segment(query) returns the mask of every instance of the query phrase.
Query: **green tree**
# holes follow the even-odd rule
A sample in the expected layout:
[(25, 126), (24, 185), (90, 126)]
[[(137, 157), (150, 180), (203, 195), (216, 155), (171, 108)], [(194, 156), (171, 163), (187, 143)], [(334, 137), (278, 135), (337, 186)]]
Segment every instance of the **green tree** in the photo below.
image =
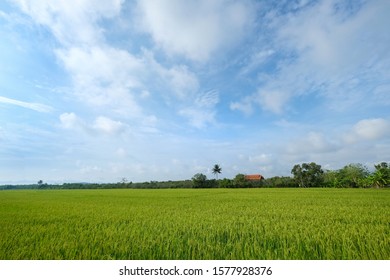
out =
[(219, 187), (222, 188), (232, 188), (233, 186), (233, 181), (229, 179), (225, 178), (219, 181)]
[(338, 172), (338, 179), (342, 187), (348, 187), (357, 188), (366, 187), (367, 183), (367, 178), (369, 174), (368, 168), (359, 163), (357, 164), (350, 164), (345, 166), (341, 169)]
[(385, 162), (381, 162), (380, 164), (374, 165), (375, 169), (374, 173), (370, 176), (371, 185), (374, 187), (378, 188), (382, 187), (386, 187), (390, 186), (390, 164), (389, 164)]
[(327, 187), (336, 188), (341, 187), (340, 177), (339, 175), (339, 171), (329, 170), (327, 170), (323, 175), (324, 182), (323, 182), (325, 187)]
[(266, 179), (265, 178), (264, 186), (270, 188), (294, 188), (298, 187), (298, 185), (296, 181), (293, 178), (284, 176), (280, 177), (281, 176), (277, 176)]
[(217, 164), (215, 164), (212, 170), (213, 174), (215, 175), (217, 180), (218, 180), (218, 174), (220, 174), (222, 170), (220, 166)]
[(245, 175), (243, 174), (237, 174), (234, 179), (233, 182), (234, 187), (237, 188), (245, 188), (250, 186), (250, 183), (245, 179)]
[(47, 183), (45, 183), (41, 180), (40, 179), (37, 183), (38, 185), (38, 189), (41, 189), (48, 188), (48, 187)]
[(192, 177), (193, 187), (196, 188), (203, 188), (207, 186), (207, 176), (201, 173), (197, 173)]
[(294, 176), (294, 178), (300, 187), (308, 188), (309, 187), (319, 187), (323, 185), (323, 171), (321, 167), (321, 165), (319, 165), (313, 162), (309, 163), (303, 163), (302, 165), (296, 164), (291, 171), (291, 172)]

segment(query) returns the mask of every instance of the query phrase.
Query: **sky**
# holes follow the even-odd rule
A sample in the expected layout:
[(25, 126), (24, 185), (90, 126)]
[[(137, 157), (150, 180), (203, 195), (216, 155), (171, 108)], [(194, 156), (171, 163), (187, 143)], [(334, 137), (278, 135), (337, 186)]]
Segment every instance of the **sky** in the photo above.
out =
[(260, 173), (265, 177), (290, 176), (292, 167), (303, 162), (315, 162), (325, 169), (335, 170), (351, 163), (361, 163), (372, 169), (374, 164), (390, 159), (390, 0), (318, 0), (245, 1), (225, 0), (161, 0), (157, 1), (117, 0), (7, 0), (0, 2), (0, 184), (36, 183), (39, 179), (49, 183), (80, 182), (118, 182), (124, 179), (135, 182), (191, 179), (197, 172), (213, 179), (212, 168), (217, 163), (223, 169), (219, 178), (232, 178), (239, 173), (247, 174)]

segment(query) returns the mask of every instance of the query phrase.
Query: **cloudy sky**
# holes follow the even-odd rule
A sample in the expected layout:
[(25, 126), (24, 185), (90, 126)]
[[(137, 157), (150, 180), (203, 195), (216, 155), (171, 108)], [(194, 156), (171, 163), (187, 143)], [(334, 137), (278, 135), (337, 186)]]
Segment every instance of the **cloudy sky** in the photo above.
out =
[(372, 168), (374, 163), (390, 160), (390, 0), (297, 1), (171, 0), (148, 1), (126, 0), (8, 0), (0, 2), (0, 183), (35, 183), (41, 179), (45, 182), (117, 182), (124, 178), (130, 181), (170, 180), (187, 179), (200, 172), (212, 178), (211, 167), (217, 163), (222, 167), (221, 177), (233, 178), (237, 173), (262, 173), (265, 177), (290, 175), (293, 164), (313, 161), (328, 169), (338, 169), (349, 163), (362, 163)]

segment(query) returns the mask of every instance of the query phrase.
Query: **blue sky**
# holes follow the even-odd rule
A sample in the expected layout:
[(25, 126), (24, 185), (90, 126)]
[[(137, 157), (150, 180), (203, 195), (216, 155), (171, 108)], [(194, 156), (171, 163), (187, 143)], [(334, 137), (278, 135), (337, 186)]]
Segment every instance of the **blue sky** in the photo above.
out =
[(61, 0), (57, 1), (10, 0), (0, 2), (0, 183), (34, 183), (41, 179), (50, 183), (75, 182), (117, 182), (124, 178), (130, 181), (171, 180), (190, 179), (195, 173), (203, 173), (212, 178), (211, 168), (216, 163), (222, 167), (222, 177), (232, 178), (239, 173), (260, 173), (267, 177), (289, 175), (294, 164), (314, 161), (327, 169), (338, 169), (349, 163), (362, 163), (372, 168), (375, 163), (390, 160), (390, 19), (388, 15), (390, 2), (386, 0), (352, 1), (295, 1), (171, 0), (149, 1)]

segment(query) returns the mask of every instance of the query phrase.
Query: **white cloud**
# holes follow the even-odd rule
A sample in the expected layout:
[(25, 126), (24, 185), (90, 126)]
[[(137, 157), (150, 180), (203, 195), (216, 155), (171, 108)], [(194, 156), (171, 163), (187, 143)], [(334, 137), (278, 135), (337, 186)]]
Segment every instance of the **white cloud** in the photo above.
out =
[(125, 125), (122, 122), (118, 121), (114, 121), (109, 118), (101, 116), (100, 116), (98, 117), (97, 117), (92, 127), (97, 131), (113, 135), (113, 134), (117, 134), (121, 132), (125, 129)]
[(134, 99), (132, 90), (142, 88), (141, 78), (144, 68), (143, 62), (125, 51), (106, 46), (83, 49), (75, 47), (67, 50), (57, 50), (57, 55), (71, 75), (74, 82), (74, 94), (83, 101), (94, 106), (105, 106), (113, 110), (125, 115), (138, 117), (141, 113), (141, 109)]
[(261, 165), (270, 163), (272, 159), (272, 155), (271, 154), (267, 154), (261, 153), (263, 154), (253, 155), (249, 156), (248, 160), (252, 163), (263, 164)]
[(214, 90), (210, 90), (212, 91), (205, 92), (198, 95), (192, 103), (194, 104), (179, 111), (179, 114), (188, 118), (191, 125), (197, 128), (202, 128), (209, 124), (213, 124), (216, 122), (215, 118), (216, 112), (215, 107), (219, 102), (219, 93)]
[(50, 106), (38, 103), (30, 102), (26, 102), (1, 96), (0, 97), (0, 103), (9, 104), (18, 106), (29, 109), (39, 112), (46, 113), (52, 112), (53, 110), (54, 109)]
[(231, 110), (237, 110), (242, 112), (246, 115), (248, 116), (252, 114), (253, 112), (253, 103), (251, 100), (252, 98), (247, 97), (242, 100), (243, 101), (237, 102), (231, 102), (230, 107)]
[(218, 91), (214, 90), (209, 90), (211, 91), (208, 91), (198, 95), (195, 100), (195, 105), (199, 108), (212, 108), (219, 103), (219, 95)]
[(173, 93), (169, 96), (174, 96), (182, 101), (193, 97), (194, 94), (198, 91), (199, 87), (199, 82), (197, 76), (186, 65), (180, 64), (176, 64), (170, 67), (165, 67), (155, 59), (154, 54), (150, 51), (144, 50), (143, 55), (146, 66), (151, 73), (149, 78), (154, 80), (154, 82), (158, 81), (157, 84), (161, 83), (161, 87), (166, 88), (169, 93)]
[(63, 127), (67, 129), (73, 129), (79, 126), (81, 121), (80, 120), (75, 113), (71, 112), (73, 113), (64, 113), (60, 115), (60, 120)]
[(144, 99), (149, 98), (151, 94), (150, 93), (149, 91), (145, 90), (144, 89), (141, 93), (140, 97)]
[(129, 155), (128, 154), (127, 150), (121, 147), (122, 148), (118, 148), (115, 153), (119, 158), (125, 158)]
[[(98, 110), (104, 109), (107, 115), (141, 120), (146, 117), (136, 99), (136, 93), (147, 91), (143, 86), (144, 62), (142, 58), (137, 58), (125, 50), (111, 47), (105, 37), (104, 25), (100, 23), (102, 19), (112, 19), (120, 14), (123, 0), (108, 1), (92, 0), (68, 1), (63, 0), (55, 1), (43, 1), (15, 0), (24, 13), (28, 14), (35, 22), (46, 27), (50, 30), (59, 43), (53, 51), (60, 62), (68, 72), (73, 82), (72, 92), (77, 101), (81, 101)], [(95, 123), (89, 124), (81, 119), (73, 113), (60, 115), (62, 126), (66, 128), (77, 128), (86, 132), (115, 133), (119, 130), (119, 124), (100, 116), (96, 117)], [(30, 104), (29, 107), (41, 111), (48, 111), (48, 107), (37, 104)], [(142, 99), (147, 94), (139, 94)]]
[(390, 41), (389, 36), (382, 36), (386, 33), (387, 27), (384, 21), (387, 17), (387, 11), (390, 7), (390, 3), (387, 1), (369, 1), (363, 4), (362, 8), (351, 14), (350, 8), (340, 8), (338, 1), (322, 1), (308, 9), (304, 9), (296, 14), (289, 16), (287, 20), (279, 30), (279, 39), (290, 46), (294, 50), (298, 51), (303, 60), (302, 62), (307, 63), (312, 67), (316, 67), (321, 75), (325, 73), (329, 75), (335, 75), (346, 74), (351, 70), (356, 71), (358, 67), (372, 63), (371, 60), (389, 53), (387, 46)]
[(252, 11), (250, 6), (242, 2), (234, 1), (210, 1), (206, 0), (196, 1), (164, 0), (159, 1), (138, 1), (138, 6), (143, 24), (143, 31), (149, 32), (156, 44), (170, 54), (180, 54), (197, 61), (204, 61), (208, 59), (213, 52), (232, 43), (241, 37), (245, 29), (249, 24), (252, 18)]
[(321, 133), (312, 131), (297, 139), (292, 141), (286, 145), (286, 149), (287, 153), (292, 154), (308, 156), (309, 155), (325, 153), (334, 152), (340, 148), (339, 144), (333, 141), (332, 142), (328, 139)]
[(54, 1), (48, 0), (42, 0), (38, 1), (30, 0), (13, 0), (25, 13), (29, 15), (38, 23), (49, 27), (55, 36), (63, 45), (68, 46), (74, 44), (84, 44), (93, 45), (102, 39), (103, 30), (97, 26), (97, 21), (103, 18), (112, 18), (120, 12), (121, 6), (124, 1), (120, 0), (107, 1), (103, 0), (75, 0), (77, 1), (61, 0)]
[(117, 0), (108, 2), (100, 0), (56, 1), (42, 0), (44, 1), (15, 0), (19, 7), (37, 23), (45, 26), (49, 29), (60, 44), (54, 52), (58, 59), (69, 73), (73, 81), (73, 92), (78, 99), (93, 106), (104, 106), (106, 110), (129, 117), (137, 118), (142, 117), (142, 111), (135, 99), (133, 91), (144, 91), (143, 85), (144, 63), (142, 58), (137, 58), (125, 50), (110, 46), (106, 40), (104, 26), (101, 22), (102, 19), (112, 19), (120, 14), (123, 0)]
[(64, 113), (60, 115), (60, 120), (62, 127), (66, 129), (75, 130), (79, 129), (90, 134), (98, 134), (117, 135), (125, 131), (127, 127), (127, 125), (119, 121), (116, 121), (104, 116), (99, 116), (95, 119), (93, 123), (88, 123), (82, 119), (72, 112), (73, 113)]
[(323, 1), (318, 4), (290, 16), (278, 31), (278, 41), (288, 46), (290, 50), (295, 52), (298, 57), (292, 64), (289, 60), (283, 67), (281, 74), (282, 80), (291, 80), (291, 76), (296, 77), (299, 87), (291, 90), (293, 95), (300, 95), (306, 91), (310, 91), (320, 86), (324, 95), (334, 100), (334, 108), (346, 108), (354, 105), (361, 101), (362, 96), (367, 96), (367, 92), (363, 92), (361, 88), (373, 81), (384, 81), (388, 79), (386, 66), (390, 65), (388, 44), (390, 44), (390, 37), (382, 35), (387, 33), (387, 26), (385, 22), (388, 16), (386, 10), (390, 9), (390, 3), (386, 1), (367, 1), (361, 9), (352, 14), (349, 9), (337, 9), (336, 1)]
[[(262, 24), (270, 34), (261, 38), (265, 50), (274, 50), (273, 57), (277, 59), (277, 64), (257, 68), (258, 73), (258, 86), (256, 94), (249, 95), (252, 100), (257, 100), (262, 109), (278, 114), (286, 112), (286, 109), (296, 97), (319, 95), (324, 98), (329, 109), (341, 112), (357, 107), (363, 102), (368, 106), (373, 103), (377, 104), (385, 99), (381, 94), (371, 95), (372, 88), (379, 84), (388, 85), (388, 69), (390, 65), (390, 36), (384, 35), (388, 33), (387, 21), (390, 2), (379, 0), (354, 4), (355, 10), (351, 11), (350, 7), (344, 7), (333, 1), (320, 1), (301, 7), (298, 11), (294, 10), (281, 14), (277, 11), (271, 12), (272, 16), (261, 19)], [(232, 104), (234, 108), (248, 112), (250, 108), (244, 97)], [(247, 71), (247, 65), (241, 71)], [(272, 72), (268, 67), (275, 67)], [(360, 9), (355, 7), (361, 5)]]
[(380, 138), (384, 136), (389, 133), (390, 127), (390, 122), (380, 118), (376, 118), (378, 119), (368, 119), (359, 121), (354, 127), (354, 132), (361, 137), (365, 139), (371, 140), (375, 140)]
[(199, 88), (199, 84), (198, 80), (194, 74), (188, 70), (188, 68), (182, 65), (178, 66), (175, 66), (170, 69), (165, 71), (164, 75), (167, 76), (169, 82), (174, 91), (178, 97), (183, 98), (187, 97), (189, 93), (193, 93)]
[(269, 111), (275, 114), (280, 114), (284, 112), (286, 104), (287, 104), (291, 97), (289, 92), (287, 92), (280, 90), (269, 90), (265, 88), (260, 88), (257, 93), (244, 97), (241, 101), (235, 102), (230, 103), (230, 110), (238, 110), (242, 112), (246, 115), (251, 115), (254, 109), (252, 105), (258, 104), (264, 111)]
[(78, 167), (78, 172), (83, 175), (91, 175), (95, 176), (102, 173), (103, 168), (95, 164), (87, 163), (83, 161), (79, 160), (77, 160), (76, 163), (77, 169)]
[(202, 110), (198, 108), (186, 108), (179, 111), (179, 114), (189, 119), (189, 123), (193, 126), (199, 129), (203, 128), (207, 125), (205, 124), (211, 123), (211, 124), (215, 122), (215, 112), (213, 111), (206, 110)]
[[(189, 119), (191, 124), (197, 127), (204, 127), (204, 125), (215, 121), (214, 100), (204, 100), (205, 96), (200, 97), (197, 93), (200, 87), (198, 77), (191, 71), (189, 67), (181, 63), (174, 63), (167, 66), (162, 64), (156, 60), (153, 51), (147, 49), (142, 46), (140, 54), (136, 56), (124, 49), (110, 46), (103, 29), (102, 19), (117, 20), (113, 18), (120, 14), (122, 4), (119, 0), (109, 4), (103, 1), (94, 0), (74, 1), (60, 1), (53, 3), (49, 1), (42, 1), (34, 5), (32, 1), (21, 0), (17, 2), (23, 11), (29, 15), (36, 22), (45, 26), (51, 31), (60, 44), (54, 52), (60, 62), (68, 72), (73, 82), (73, 95), (79, 100), (97, 110), (104, 109), (110, 117), (114, 116), (134, 120), (143, 127), (140, 131), (149, 132), (157, 132), (154, 127), (157, 123), (155, 115), (146, 115), (139, 102), (145, 103), (148, 98), (157, 91), (162, 94), (167, 106), (175, 108), (176, 112)], [(144, 10), (146, 18), (144, 23), (150, 20), (155, 20), (154, 15), (164, 17), (163, 21), (173, 21), (179, 32), (166, 39), (172, 41), (174, 53), (187, 39), (192, 38), (188, 45), (189, 49), (184, 48), (184, 53), (200, 48), (200, 53), (195, 53), (196, 59), (205, 59), (220, 44), (229, 42), (231, 31), (223, 28), (231, 26), (237, 31), (247, 23), (245, 5), (234, 3), (210, 3), (204, 0), (199, 7), (196, 3), (167, 2), (157, 11), (149, 9), (153, 6), (158, 6), (163, 2), (138, 2), (138, 8)], [(97, 116), (95, 125), (79, 120), (78, 127), (88, 131), (108, 132), (113, 128)], [(190, 6), (200, 9), (192, 19), (179, 19), (183, 11)], [(187, 27), (199, 35), (188, 35), (180, 26), (180, 20), (187, 22)], [(211, 32), (212, 38), (202, 36), (214, 27), (219, 30)], [(72, 124), (63, 116), (65, 122), (64, 127), (68, 127)], [(203, 21), (203, 13), (208, 14), (209, 20)], [(180, 36), (184, 36), (185, 40), (181, 42)], [(171, 4), (179, 4), (178, 8)], [(157, 28), (152, 22), (152, 28)], [(207, 106), (206, 101), (212, 101)], [(169, 19), (172, 12), (174, 17)], [(215, 15), (216, 21), (211, 17)], [(175, 38), (179, 38), (177, 43)], [(164, 29), (163, 33), (168, 31)], [(150, 109), (148, 104), (146, 108)]]
[(122, 85), (127, 88), (135, 87), (139, 85), (138, 81), (134, 79), (134, 73), (143, 70), (143, 62), (125, 51), (107, 46), (102, 45), (89, 48), (75, 47), (65, 50), (58, 50), (56, 53), (63, 63), (68, 71), (73, 74), (77, 82), (81, 84), (95, 83), (104, 85), (114, 83)]
[(292, 127), (285, 127), (283, 134), (283, 140), (273, 142), (267, 150), (268, 152), (279, 155), (273, 158), (270, 164), (283, 166), (290, 168), (297, 163), (314, 161), (320, 164), (327, 164), (329, 169), (338, 169), (349, 163), (355, 163), (359, 162), (371, 166), (376, 162), (386, 160), (382, 157), (386, 155), (390, 148), (388, 140), (390, 135), (390, 121), (380, 118), (374, 119), (364, 119), (349, 127), (332, 126), (327, 128), (321, 127), (321, 131), (306, 126)]
[(275, 50), (268, 48), (264, 48), (251, 54), (250, 55), (246, 64), (240, 71), (240, 75), (246, 75), (251, 72), (254, 71), (267, 61), (275, 54)]
[(373, 119), (367, 119), (361, 120), (354, 125), (350, 132), (344, 135), (344, 140), (348, 143), (354, 143), (358, 141), (371, 141), (378, 140), (390, 135), (390, 121), (380, 118), (375, 118)]
[(258, 93), (255, 97), (257, 102), (264, 109), (272, 112), (278, 114), (282, 113), (285, 105), (288, 101), (290, 97), (289, 94), (283, 91), (279, 90), (271, 90), (269, 91), (265, 89), (265, 90), (260, 89)]
[(279, 120), (274, 122), (274, 124), (282, 128), (290, 129), (291, 130), (296, 130), (301, 129), (305, 126), (303, 124), (286, 120), (286, 119), (283, 118)]

